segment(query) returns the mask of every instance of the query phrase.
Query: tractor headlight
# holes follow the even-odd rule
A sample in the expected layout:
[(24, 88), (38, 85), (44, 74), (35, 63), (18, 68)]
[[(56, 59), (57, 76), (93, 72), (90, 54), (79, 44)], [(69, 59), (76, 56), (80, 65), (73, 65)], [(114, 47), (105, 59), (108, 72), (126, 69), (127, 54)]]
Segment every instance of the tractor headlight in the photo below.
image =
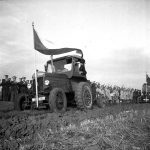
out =
[(27, 85), (28, 90), (29, 89), (31, 88), (31, 84), (29, 82)]
[(45, 82), (45, 85), (49, 85), (50, 81), (49, 80), (45, 80), (44, 84)]

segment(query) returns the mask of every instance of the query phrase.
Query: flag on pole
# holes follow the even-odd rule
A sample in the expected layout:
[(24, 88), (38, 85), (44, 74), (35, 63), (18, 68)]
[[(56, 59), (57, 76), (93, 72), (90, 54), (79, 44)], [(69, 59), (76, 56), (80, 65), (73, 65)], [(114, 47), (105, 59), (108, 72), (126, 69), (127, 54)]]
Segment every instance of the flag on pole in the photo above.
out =
[(37, 33), (34, 28), (33, 26), (33, 28), (34, 42), (34, 48), (39, 51), (43, 51), (48, 49), (42, 44), (42, 43)]
[(149, 78), (148, 74), (146, 74), (146, 81), (149, 86), (150, 84), (150, 76)]
[(81, 57), (83, 57), (83, 55), (82, 50), (75, 48), (66, 48), (52, 49), (46, 48), (41, 41), (35, 29), (34, 30), (34, 26), (33, 24), (33, 28), (34, 42), (34, 46), (35, 50), (36, 50), (43, 54), (48, 55), (56, 55), (65, 53), (69, 52), (76, 51), (76, 52), (81, 54)]

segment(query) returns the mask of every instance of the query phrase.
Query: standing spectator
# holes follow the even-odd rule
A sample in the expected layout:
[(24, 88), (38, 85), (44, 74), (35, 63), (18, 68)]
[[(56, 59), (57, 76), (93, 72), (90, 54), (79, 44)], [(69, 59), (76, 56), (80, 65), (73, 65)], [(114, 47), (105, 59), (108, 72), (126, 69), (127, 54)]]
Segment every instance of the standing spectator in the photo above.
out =
[(16, 79), (18, 77), (14, 76), (12, 77), (11, 86), (11, 102), (15, 102), (16, 99), (18, 94), (18, 87)]
[(11, 78), (8, 78), (8, 101), (12, 100), (11, 99)]
[(9, 91), (10, 83), (8, 76), (9, 75), (5, 75), (5, 79), (2, 79), (2, 84), (1, 82), (2, 88), (2, 100), (5, 101), (9, 101), (9, 93), (10, 89)]
[(21, 88), (22, 82), (22, 78), (19, 78), (19, 82), (17, 83), (18, 89), (18, 93), (21, 93)]
[(0, 78), (0, 87), (1, 93), (0, 97), (1, 95), (0, 99), (1, 101), (3, 97), (2, 93), (3, 95), (3, 89), (1, 88), (2, 84), (2, 80)]
[(120, 92), (120, 102), (123, 102), (124, 100), (124, 91), (123, 87), (121, 87)]
[(121, 93), (121, 89), (122, 88), (118, 87), (118, 95), (119, 103), (121, 103), (121, 97), (120, 99)]
[(27, 86), (26, 77), (22, 77), (22, 81), (20, 83), (20, 93), (27, 93)]
[(136, 101), (137, 95), (137, 90), (135, 89), (133, 93), (133, 103), (134, 103), (138, 102)]
[(1, 87), (2, 85), (2, 101), (6, 100), (5, 99), (5, 95), (4, 97), (5, 93), (5, 79), (2, 79), (2, 81), (0, 85)]

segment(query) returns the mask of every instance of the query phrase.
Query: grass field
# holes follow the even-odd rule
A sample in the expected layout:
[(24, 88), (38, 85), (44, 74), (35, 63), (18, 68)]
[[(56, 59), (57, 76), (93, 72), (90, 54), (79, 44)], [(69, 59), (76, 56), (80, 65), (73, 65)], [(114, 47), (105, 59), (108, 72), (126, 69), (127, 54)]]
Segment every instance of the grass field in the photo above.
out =
[(5, 112), (7, 111), (3, 109), (0, 113), (0, 149), (14, 149), (27, 150), (31, 149), (40, 150), (101, 150), (150, 150), (150, 104), (124, 104), (122, 105), (117, 105), (111, 106), (101, 109), (95, 106), (92, 110), (85, 111), (81, 111), (74, 108), (69, 108), (67, 112), (63, 114), (50, 113), (44, 110), (26, 111), (22, 112), (12, 111)]

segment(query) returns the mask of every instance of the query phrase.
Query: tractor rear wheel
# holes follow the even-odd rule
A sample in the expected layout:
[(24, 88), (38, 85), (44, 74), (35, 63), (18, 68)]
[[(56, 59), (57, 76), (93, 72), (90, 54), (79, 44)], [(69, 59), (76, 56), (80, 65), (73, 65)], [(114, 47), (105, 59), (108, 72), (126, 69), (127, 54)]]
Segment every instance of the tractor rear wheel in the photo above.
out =
[(79, 109), (91, 109), (93, 104), (92, 95), (91, 89), (89, 84), (85, 82), (81, 82), (77, 85), (75, 93), (75, 98), (76, 104)]
[(49, 106), (52, 112), (64, 113), (66, 111), (67, 107), (67, 101), (66, 96), (64, 92), (61, 88), (55, 88), (50, 92), (49, 99)]

